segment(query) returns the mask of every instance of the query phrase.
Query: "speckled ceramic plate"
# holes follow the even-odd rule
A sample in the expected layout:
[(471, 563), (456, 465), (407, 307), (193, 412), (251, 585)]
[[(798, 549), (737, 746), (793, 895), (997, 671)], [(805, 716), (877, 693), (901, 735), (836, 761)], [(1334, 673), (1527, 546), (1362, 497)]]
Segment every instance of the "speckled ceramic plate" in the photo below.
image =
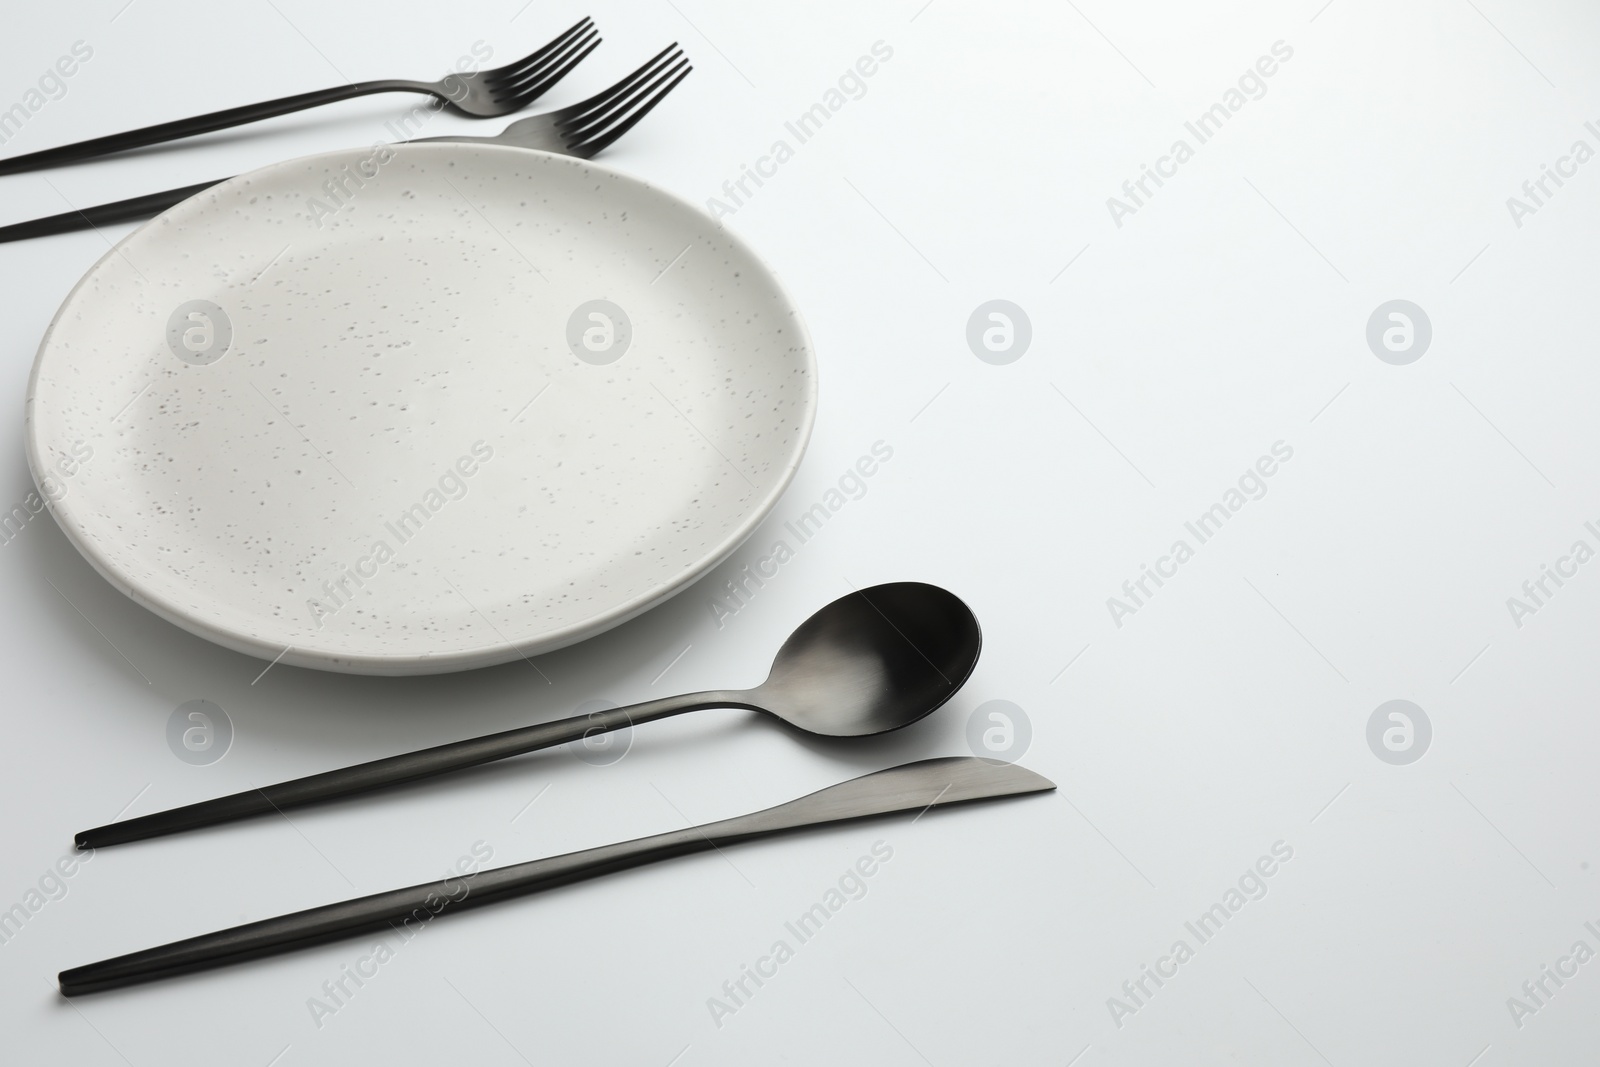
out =
[(797, 310), (753, 251), (690, 205), (639, 180), (588, 162), (499, 146), (436, 144), (319, 155), (265, 168), (203, 192), (136, 231), (103, 258), (69, 295), (43, 339), (28, 391), (27, 452), (33, 475), (71, 541), (110, 582), (159, 615), (220, 645), (281, 663), (358, 673), (416, 675), (485, 666), (558, 648), (614, 626), (677, 592), (731, 553), (769, 512), (792, 477), (809, 436), (815, 405), (815, 360)]

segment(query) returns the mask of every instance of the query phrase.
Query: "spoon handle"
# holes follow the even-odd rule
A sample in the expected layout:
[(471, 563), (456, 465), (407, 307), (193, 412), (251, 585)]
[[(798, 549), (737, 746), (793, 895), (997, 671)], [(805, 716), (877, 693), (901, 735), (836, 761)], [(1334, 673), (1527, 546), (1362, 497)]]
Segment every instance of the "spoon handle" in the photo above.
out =
[(263, 814), (458, 770), (685, 712), (712, 707), (750, 707), (741, 692), (706, 692), (676, 696), (506, 731), (380, 759), (105, 825), (76, 834), (76, 848), (85, 850), (177, 832)]

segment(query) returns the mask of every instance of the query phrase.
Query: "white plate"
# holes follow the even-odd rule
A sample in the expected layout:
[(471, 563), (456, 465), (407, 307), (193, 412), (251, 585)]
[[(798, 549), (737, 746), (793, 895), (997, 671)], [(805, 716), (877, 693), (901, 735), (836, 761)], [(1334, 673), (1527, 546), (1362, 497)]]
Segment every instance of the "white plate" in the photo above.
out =
[(69, 295), (43, 339), (29, 387), (26, 448), (33, 475), (71, 541), (109, 581), (166, 620), (230, 648), (283, 663), (356, 673), (416, 675), (485, 666), (557, 648), (614, 626), (677, 592), (731, 553), (769, 512), (793, 476), (809, 436), (815, 408), (815, 360), (797, 309), (753, 251), (690, 205), (639, 180), (584, 161), (494, 145), (410, 145), (386, 161), (366, 150), (325, 154), (264, 168), (197, 195), (135, 232), (102, 259)]

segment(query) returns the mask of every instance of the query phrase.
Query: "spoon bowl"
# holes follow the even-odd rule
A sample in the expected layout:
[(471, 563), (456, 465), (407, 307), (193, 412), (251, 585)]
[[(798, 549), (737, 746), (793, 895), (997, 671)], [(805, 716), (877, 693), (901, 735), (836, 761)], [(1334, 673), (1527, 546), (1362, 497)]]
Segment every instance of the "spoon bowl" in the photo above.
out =
[(945, 589), (924, 583), (900, 582), (855, 591), (823, 607), (802, 624), (780, 648), (767, 681), (745, 694), (749, 703), (804, 732), (831, 737), (869, 736), (898, 729), (920, 720), (939, 708), (963, 685), (977, 664), (982, 644), (979, 623), (965, 603)]

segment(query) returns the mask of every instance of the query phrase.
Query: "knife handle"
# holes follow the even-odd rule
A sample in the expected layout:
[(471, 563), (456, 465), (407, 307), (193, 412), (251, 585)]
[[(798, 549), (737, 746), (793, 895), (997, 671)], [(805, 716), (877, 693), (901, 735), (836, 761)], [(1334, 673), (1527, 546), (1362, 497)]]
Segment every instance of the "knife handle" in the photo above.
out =
[(716, 839), (702, 831), (713, 827), (690, 828), (367, 896), (238, 926), (62, 971), (57, 980), (64, 997), (105, 990), (243, 961), (375, 931), (390, 931), (407, 941), (439, 915), (542, 890), (660, 860), (713, 848)]
[(226, 179), (219, 179), (141, 196), (0, 227), (0, 243), (15, 241), (149, 218)]
[(710, 707), (751, 707), (742, 693), (710, 692), (671, 697), (507, 731), (380, 759), (126, 820), (79, 832), (74, 840), (81, 851), (264, 814), (458, 770), (689, 711)]
[(418, 927), (447, 910), (459, 910), (695, 852), (817, 826), (904, 812), (924, 813), (929, 808), (1054, 790), (1054, 782), (1014, 764), (992, 763), (972, 757), (947, 757), (924, 760), (864, 775), (766, 809), (679, 830), (359, 898), (228, 929), (63, 971), (58, 976), (61, 992), (68, 996), (181, 974), (325, 942), (388, 927), (407, 940)]

